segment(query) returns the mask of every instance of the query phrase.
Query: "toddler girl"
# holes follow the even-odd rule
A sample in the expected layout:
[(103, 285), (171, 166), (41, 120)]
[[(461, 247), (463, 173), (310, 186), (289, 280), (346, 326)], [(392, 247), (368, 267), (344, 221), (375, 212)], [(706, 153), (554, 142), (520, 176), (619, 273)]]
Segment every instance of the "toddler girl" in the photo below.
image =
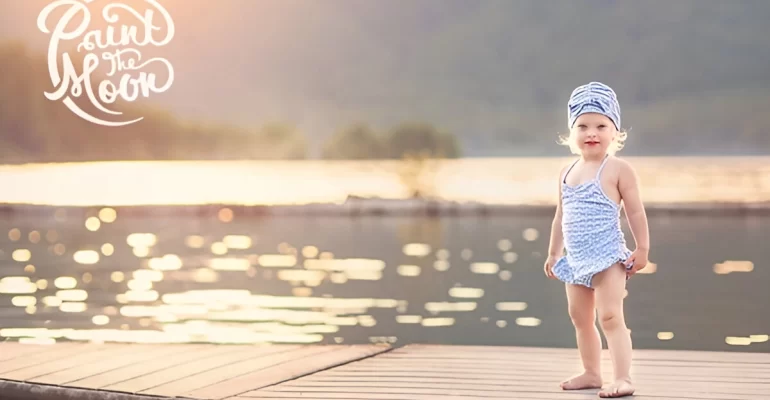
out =
[[(619, 397), (632, 395), (635, 391), (630, 375), (632, 341), (624, 320), (623, 303), (626, 280), (648, 263), (649, 237), (647, 219), (640, 195), (637, 175), (629, 163), (613, 155), (622, 148), (626, 135), (621, 130), (619, 105), (615, 92), (607, 85), (597, 82), (591, 82), (574, 89), (568, 103), (568, 121), (570, 133), (566, 141), (573, 153), (580, 156), (576, 161), (563, 168), (559, 177), (559, 199), (550, 237), (549, 254), (544, 266), (546, 276), (565, 282), (569, 315), (575, 328), (578, 348), (584, 372), (561, 383), (562, 390), (602, 388), (601, 359), (601, 338), (595, 323), (597, 310), (600, 323), (608, 344), (614, 371), (614, 382), (599, 391), (599, 397)], [(619, 219), (621, 206), (624, 210), (636, 244), (634, 252), (627, 249)]]

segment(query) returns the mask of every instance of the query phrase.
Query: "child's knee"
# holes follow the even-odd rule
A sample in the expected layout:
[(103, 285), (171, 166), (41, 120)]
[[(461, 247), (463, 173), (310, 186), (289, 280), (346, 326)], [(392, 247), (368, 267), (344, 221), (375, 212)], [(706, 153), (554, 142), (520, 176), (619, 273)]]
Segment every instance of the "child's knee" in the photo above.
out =
[(603, 330), (606, 331), (611, 331), (625, 328), (625, 323), (623, 319), (623, 314), (618, 310), (608, 310), (604, 311), (600, 311), (599, 316), (599, 320)]
[(572, 322), (576, 329), (582, 329), (593, 328), (595, 321), (595, 317), (594, 313), (583, 308), (573, 307), (569, 307), (569, 315)]

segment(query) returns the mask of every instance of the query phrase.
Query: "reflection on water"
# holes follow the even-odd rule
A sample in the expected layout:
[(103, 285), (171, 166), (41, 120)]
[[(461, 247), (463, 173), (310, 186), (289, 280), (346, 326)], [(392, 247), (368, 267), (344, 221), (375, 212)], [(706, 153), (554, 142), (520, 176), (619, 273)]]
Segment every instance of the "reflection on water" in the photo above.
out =
[[(0, 316), (3, 321), (0, 335), (6, 340), (40, 343), (74, 340), (134, 342), (285, 343), (406, 343), (415, 342), (511, 345), (574, 346), (574, 334), (566, 310), (563, 285), (546, 279), (541, 273), (551, 220), (549, 215), (487, 218), (264, 217), (238, 218), (226, 212), (207, 218), (160, 217), (123, 219), (110, 207), (69, 213), (52, 209), (49, 217), (6, 217), (0, 228)], [(651, 216), (653, 263), (630, 281), (625, 304), (636, 347), (721, 350), (769, 351), (770, 323), (766, 316), (768, 269), (764, 268), (768, 253), (761, 244), (770, 232), (768, 217), (726, 217), (715, 214), (703, 217)]]
[(722, 263), (718, 263), (714, 265), (714, 272), (718, 274), (728, 274), (732, 272), (749, 272), (753, 271), (754, 267), (753, 262), (749, 261), (737, 261), (729, 260)]

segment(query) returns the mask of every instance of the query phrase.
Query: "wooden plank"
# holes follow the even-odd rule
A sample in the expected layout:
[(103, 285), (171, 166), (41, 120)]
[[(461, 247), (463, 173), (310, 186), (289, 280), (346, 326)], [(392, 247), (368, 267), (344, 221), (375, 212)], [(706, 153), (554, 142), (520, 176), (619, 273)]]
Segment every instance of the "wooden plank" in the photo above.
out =
[[(449, 396), (445, 394), (411, 394), (389, 393), (352, 393), (336, 392), (314, 393), (290, 393), (255, 391), (238, 396), (239, 399), (269, 398), (276, 399), (283, 399), (287, 398), (296, 399), (302, 398), (325, 399), (359, 399), (363, 398), (369, 400), (445, 400), (449, 398), (458, 398), (464, 400), (488, 400), (495, 397), (477, 395), (459, 396)], [(597, 392), (564, 392), (559, 394), (549, 393), (507, 393), (502, 398), (521, 400), (598, 400)], [(694, 396), (680, 397), (674, 397), (667, 395), (636, 394), (628, 399), (638, 400), (753, 400), (740, 397), (708, 398)]]
[[(461, 357), (447, 356), (440, 358), (410, 357), (390, 358), (386, 361), (400, 362), (398, 361), (411, 362), (436, 362), (438, 363), (448, 361), (476, 363), (512, 362), (542, 364), (555, 363), (581, 363), (580, 357), (542, 356), (536, 358), (498, 355), (493, 357)], [(748, 360), (743, 361), (739, 359), (731, 361), (700, 359), (692, 360), (682, 359), (648, 358), (634, 357), (632, 360), (634, 365), (652, 365), (687, 366), (691, 365), (733, 367), (757, 369), (770, 369), (770, 363), (755, 362)], [(604, 356), (600, 359), (604, 362), (611, 362), (610, 356)]]
[[(382, 366), (395, 367), (403, 365), (421, 366), (440, 365), (462, 365), (470, 369), (493, 366), (502, 368), (509, 367), (547, 368), (554, 365), (581, 366), (581, 360), (571, 360), (567, 361), (547, 359), (535, 360), (522, 360), (513, 358), (488, 360), (454, 359), (418, 359), (403, 358), (399, 359), (377, 358), (363, 361), (356, 366)], [(633, 360), (631, 365), (642, 368), (685, 368), (698, 370), (715, 369), (743, 370), (757, 372), (770, 372), (770, 364), (713, 363), (686, 361), (661, 361)], [(612, 361), (608, 359), (601, 362), (602, 367), (611, 367)]]
[(88, 362), (100, 359), (119, 356), (122, 354), (132, 351), (132, 346), (121, 344), (110, 345), (105, 345), (93, 347), (91, 351), (82, 353), (69, 357), (42, 364), (35, 365), (12, 371), (3, 375), (3, 379), (20, 380), (31, 380), (44, 375), (78, 366)]
[(248, 346), (235, 346), (231, 347), (225, 346), (221, 347), (222, 352), (212, 357), (207, 358), (201, 362), (195, 363), (189, 363), (131, 379), (105, 387), (104, 389), (136, 393), (144, 392), (161, 385), (204, 371), (231, 364), (241, 360), (259, 356), (260, 354), (271, 353), (280, 350), (279, 346), (269, 345), (252, 345)]
[[(354, 386), (371, 384), (375, 385), (401, 386), (408, 385), (416, 380), (424, 384), (460, 383), (493, 385), (515, 385), (524, 384), (528, 385), (537, 384), (555, 385), (563, 380), (558, 380), (543, 378), (528, 378), (524, 381), (513, 380), (509, 377), (489, 378), (429, 378), (399, 377), (353, 378), (320, 376), (320, 374), (315, 374), (293, 381), (282, 383), (281, 386), (299, 386), (319, 384), (324, 385), (339, 385), (343, 386), (350, 385)], [(694, 387), (699, 388), (709, 385), (716, 387), (718, 391), (728, 389), (732, 392), (739, 393), (744, 389), (766, 393), (770, 393), (770, 382), (754, 383), (710, 382), (677, 381), (676, 386), (685, 388)], [(670, 382), (646, 379), (635, 379), (636, 384), (646, 387), (660, 387), (667, 388), (673, 386)], [(609, 374), (605, 374), (605, 380), (609, 381)]]
[[(465, 359), (456, 360), (452, 359), (433, 360), (413, 359), (391, 359), (385, 356), (366, 360), (339, 368), (334, 372), (351, 371), (363, 372), (372, 371), (400, 371), (404, 372), (415, 371), (433, 371), (437, 372), (518, 370), (525, 373), (538, 371), (545, 372), (561, 372), (565, 373), (581, 368), (581, 363), (577, 360), (569, 362), (541, 362), (512, 360), (498, 360), (487, 362), (476, 362)], [(695, 362), (677, 362), (673, 364), (640, 361), (632, 363), (632, 373), (664, 372), (668, 375), (681, 376), (692, 376), (707, 373), (729, 376), (746, 377), (761, 379), (770, 379), (770, 369), (764, 367), (756, 368), (744, 367), (739, 369), (740, 364), (703, 364)], [(610, 360), (602, 360), (602, 368), (612, 370), (612, 364)]]
[[(295, 394), (286, 394), (279, 393), (271, 395), (270, 393), (260, 393), (258, 392), (250, 397), (241, 396), (228, 398), (228, 400), (253, 400), (256, 398), (264, 400), (266, 399), (273, 400), (284, 400), (288, 398), (308, 400), (325, 400), (333, 398), (348, 400), (376, 400), (380, 399), (385, 400), (446, 400), (447, 396), (431, 395), (417, 395), (405, 396), (407, 395), (372, 394), (338, 393), (339, 397), (332, 397), (327, 393), (320, 394), (310, 393), (304, 393), (299, 396)], [(459, 397), (456, 399), (469, 400), (481, 400), (485, 398), (481, 397)], [(517, 397), (516, 400), (540, 400), (536, 399)]]
[[(578, 356), (578, 348), (550, 348), (503, 346), (488, 346), (434, 345), (410, 344), (392, 352), (391, 356), (402, 354), (436, 355), (452, 353), (456, 354), (469, 353), (481, 356), (485, 354), (503, 354), (514, 353), (522, 355), (528, 354), (533, 355), (565, 355)], [(635, 356), (641, 358), (702, 361), (717, 360), (739, 362), (745, 360), (752, 362), (770, 362), (770, 354), (766, 353), (731, 351), (703, 351), (679, 350), (637, 349), (633, 350)], [(609, 355), (609, 349), (603, 348), (603, 355)]]
[(162, 396), (174, 396), (182, 394), (188, 394), (198, 389), (219, 383), (254, 371), (263, 369), (288, 360), (298, 359), (324, 351), (329, 349), (318, 347), (285, 346), (287, 347), (276, 348), (276, 352), (268, 353), (263, 353), (256, 357), (232, 363), (216, 368), (189, 375), (183, 378), (153, 388), (144, 393)]
[[(280, 396), (278, 397), (267, 395), (263, 396), (257, 398), (267, 400), (284, 400), (287, 396)], [(362, 396), (348, 397), (347, 396), (346, 400), (369, 400), (369, 397), (366, 397), (366, 395), (360, 395)], [(258, 397), (228, 397), (227, 400), (252, 400)], [(326, 400), (322, 397), (318, 397), (308, 396), (302, 395), (301, 399), (306, 400)], [(439, 400), (443, 400), (445, 398), (438, 396), (425, 396), (428, 398)], [(412, 398), (408, 397), (395, 397), (394, 400), (412, 400)], [(532, 400), (530, 399), (522, 399), (520, 398), (516, 400)], [(463, 400), (467, 400), (469, 398), (464, 396)]]
[[(294, 399), (321, 400), (334, 399), (357, 400), (445, 400), (447, 396), (429, 395), (419, 396), (421, 395), (405, 396), (393, 395), (353, 394), (340, 393), (338, 397), (334, 397), (334, 394), (302, 394), (300, 397), (295, 394), (281, 393), (277, 393), (273, 394), (269, 393), (254, 392), (249, 394), (249, 396), (241, 396), (228, 398), (228, 400), (252, 400), (256, 398), (262, 399), (279, 400), (290, 398)], [(461, 400), (475, 400), (484, 398), (464, 397)], [(517, 400), (534, 400), (532, 399), (527, 399), (517, 398)]]
[[(192, 362), (203, 362), (206, 358), (224, 352), (221, 348), (215, 345), (201, 345), (187, 351), (183, 351), (181, 346), (172, 354), (168, 354), (161, 359), (154, 360), (150, 363), (145, 363), (128, 365), (75, 381), (68, 383), (68, 386), (88, 388), (103, 388), (123, 382), (131, 379), (150, 374), (172, 367)], [(238, 351), (238, 348), (231, 346), (228, 351)]]
[(251, 390), (265, 387), (312, 373), (324, 369), (337, 366), (341, 364), (371, 356), (389, 350), (389, 346), (369, 345), (339, 346), (330, 345), (335, 351), (328, 351), (313, 357), (292, 360), (281, 364), (279, 368), (272, 368), (265, 371), (257, 371), (198, 390), (189, 393), (189, 397), (202, 398), (223, 398), (240, 394)]
[[(522, 366), (516, 368), (510, 367), (505, 368), (492, 366), (487, 367), (477, 366), (470, 368), (460, 364), (417, 365), (407, 364), (402, 366), (392, 365), (379, 365), (370, 363), (366, 365), (348, 365), (338, 368), (335, 372), (401, 372), (405, 373), (418, 372), (453, 373), (461, 373), (471, 371), (479, 373), (504, 374), (534, 375), (545, 374), (567, 374), (581, 368), (573, 365), (554, 365), (550, 367), (535, 367), (529, 368)], [(706, 374), (719, 376), (725, 378), (731, 377), (770, 380), (770, 372), (752, 372), (748, 370), (733, 370), (726, 368), (714, 368), (707, 371), (684, 368), (660, 367), (639, 367), (631, 365), (631, 375), (663, 375), (673, 378), (679, 378), (698, 377)], [(602, 370), (611, 369), (611, 365), (606, 365)]]
[(91, 351), (98, 345), (85, 343), (71, 343), (63, 343), (53, 346), (48, 347), (46, 351), (35, 353), (2, 361), (0, 361), (0, 378), (5, 373), (23, 368), (53, 361), (58, 359), (65, 358), (78, 354)]
[(177, 351), (178, 346), (187, 349), (192, 349), (193, 347), (180, 344), (174, 344), (172, 345), (131, 345), (131, 351), (114, 357), (107, 357), (101, 358), (72, 367), (35, 378), (35, 382), (56, 385), (65, 385), (65, 384), (119, 368), (126, 365), (150, 363), (158, 357), (162, 357)]
[[(397, 371), (383, 372), (338, 372), (333, 370), (328, 372), (319, 372), (317, 376), (337, 377), (339, 378), (344, 377), (357, 379), (367, 377), (409, 377), (432, 378), (470, 378), (509, 377), (513, 374), (502, 371), (498, 373), (482, 372), (459, 372), (449, 373), (427, 372), (401, 372)], [(662, 374), (637, 374), (632, 377), (635, 379), (653, 379), (670, 382), (688, 381), (695, 382), (727, 382), (766, 383), (767, 379), (752, 379), (737, 377), (699, 376), (689, 377), (673, 377)], [(529, 379), (535, 379), (562, 380), (570, 374), (558, 373), (528, 373), (530, 374), (519, 373), (520, 376), (525, 376)]]
[[(450, 360), (461, 360), (469, 362), (482, 363), (492, 362), (505, 360), (532, 363), (571, 362), (580, 362), (579, 354), (551, 354), (547, 355), (526, 353), (474, 353), (468, 352), (458, 353), (449, 352), (445, 353), (432, 353), (428, 354), (416, 353), (410, 353), (386, 354), (381, 357), (382, 361), (400, 362), (407, 360), (430, 362), (438, 362)], [(696, 363), (700, 365), (722, 364), (726, 367), (761, 368), (770, 369), (770, 363), (751, 361), (733, 361), (716, 359), (702, 360), (678, 359), (674, 360), (664, 359), (660, 357), (635, 357), (633, 360), (634, 364), (663, 365), (692, 365)], [(605, 351), (602, 355), (602, 361), (611, 362), (610, 354)]]
[[(265, 396), (255, 397), (240, 397), (242, 396), (226, 398), (229, 400), (252, 400), (256, 398), (264, 400), (283, 400), (287, 398), (287, 396), (272, 396), (268, 394), (263, 395)], [(315, 397), (311, 395), (307, 395), (303, 394), (300, 398), (304, 400), (327, 400), (322, 397)], [(344, 398), (347, 400), (369, 400), (370, 398), (365, 395), (355, 396)], [(390, 400), (411, 400), (414, 398), (408, 397), (395, 397)], [(437, 396), (426, 396), (426, 398), (441, 400), (445, 399), (445, 397)], [(516, 400), (533, 400), (531, 399), (522, 399), (520, 398)], [(467, 400), (468, 398), (464, 396), (463, 400)]]
[[(393, 394), (371, 393), (303, 393), (300, 395), (296, 393), (277, 393), (257, 391), (247, 393), (238, 397), (240, 399), (253, 400), (254, 398), (265, 399), (284, 399), (288, 398), (295, 399), (305, 399), (309, 398), (316, 399), (336, 399), (357, 400), (361, 399), (368, 400), (445, 400), (448, 396), (440, 395), (405, 395)], [(483, 399), (482, 397), (468, 398), (470, 397), (462, 397), (462, 400), (477, 399)], [(592, 400), (596, 400), (594, 397)]]
[[(579, 372), (574, 371), (567, 374), (561, 373), (523, 374), (514, 372), (493, 374), (473, 372), (449, 373), (415, 372), (410, 373), (390, 372), (383, 372), (379, 374), (375, 372), (357, 373), (340, 373), (333, 371), (325, 371), (314, 374), (313, 379), (325, 379), (356, 380), (377, 378), (390, 379), (408, 378), (413, 376), (428, 379), (477, 379), (502, 380), (509, 379), (513, 376), (524, 378), (530, 381), (543, 381), (547, 382), (560, 381)], [(751, 379), (736, 377), (724, 377), (709, 375), (690, 377), (672, 377), (661, 374), (636, 374), (631, 377), (638, 381), (685, 382), (713, 382), (743, 384), (767, 384), (768, 380), (758, 379)], [(612, 371), (605, 370), (602, 375), (609, 378)]]
[[(503, 346), (476, 346), (411, 344), (393, 351), (391, 355), (402, 354), (428, 354), (432, 353), (443, 354), (471, 353), (473, 354), (494, 353), (539, 354), (572, 354), (577, 357), (577, 348), (550, 348)], [(670, 350), (634, 349), (634, 359), (680, 360), (699, 361), (716, 361), (770, 363), (770, 353), (710, 351)], [(609, 355), (608, 350), (604, 349), (603, 354)]]
[[(423, 365), (405, 364), (401, 366), (395, 365), (380, 365), (371, 363), (366, 365), (351, 365), (340, 368), (338, 372), (348, 371), (361, 372), (390, 372), (394, 371), (403, 372), (463, 372), (470, 371), (481, 372), (510, 373), (514, 372), (527, 375), (536, 375), (540, 373), (568, 373), (575, 370), (577, 366), (559, 364), (551, 366), (535, 367), (528, 368), (524, 366), (505, 368), (493, 365), (489, 366), (477, 365), (469, 367), (463, 364), (453, 364), (449, 363), (433, 365), (427, 364)], [(755, 372), (751, 370), (738, 370), (726, 368), (713, 368), (706, 370), (694, 368), (687, 368), (636, 366), (632, 365), (631, 374), (662, 374), (673, 377), (682, 377), (701, 376), (707, 371), (711, 374), (726, 377), (737, 377), (770, 380), (770, 371), (765, 372), (761, 371)], [(611, 369), (611, 365), (604, 365), (603, 369)]]
[(24, 344), (17, 342), (12, 342), (4, 341), (0, 343), (0, 361), (11, 360), (20, 357), (51, 350), (54, 345), (48, 344)]
[[(453, 396), (467, 396), (482, 395), (489, 398), (511, 398), (520, 393), (528, 396), (545, 394), (551, 397), (569, 395), (569, 393), (558, 389), (549, 390), (544, 387), (528, 386), (530, 387), (518, 387), (514, 390), (482, 390), (431, 388), (415, 387), (417, 388), (389, 387), (385, 388), (381, 387), (354, 388), (348, 387), (324, 388), (309, 387), (297, 388), (266, 388), (261, 392), (270, 393), (293, 393), (297, 396), (302, 393), (364, 393), (369, 394), (380, 393), (409, 395), (418, 394)], [(767, 395), (740, 395), (740, 396), (709, 393), (678, 393), (667, 390), (660, 390), (656, 391), (647, 389), (643, 392), (648, 396), (665, 396), (669, 398), (676, 398), (681, 394), (686, 394), (697, 398), (715, 400), (740, 398), (742, 400), (767, 400)], [(589, 391), (595, 396), (598, 390)]]
[[(376, 380), (347, 382), (333, 381), (319, 382), (302, 379), (283, 383), (277, 386), (264, 389), (268, 391), (280, 391), (286, 388), (292, 388), (296, 389), (307, 388), (385, 388), (389, 387), (435, 389), (461, 389), (476, 390), (482, 392), (486, 390), (504, 390), (517, 391), (517, 388), (526, 387), (557, 388), (557, 381), (537, 384), (528, 380), (515, 380), (491, 382), (484, 382), (476, 380), (459, 381), (455, 380), (448, 380), (441, 382), (414, 379), (396, 384), (392, 382), (384, 382)], [(639, 382), (635, 382), (637, 386), (645, 389), (664, 390), (670, 393), (684, 394), (693, 393), (711, 393), (726, 394), (767, 395), (770, 391), (770, 387), (760, 388), (750, 388), (738, 385), (727, 387), (717, 384), (693, 384), (685, 385), (679, 384), (675, 385), (667, 384), (662, 385), (648, 384), (643, 385)]]

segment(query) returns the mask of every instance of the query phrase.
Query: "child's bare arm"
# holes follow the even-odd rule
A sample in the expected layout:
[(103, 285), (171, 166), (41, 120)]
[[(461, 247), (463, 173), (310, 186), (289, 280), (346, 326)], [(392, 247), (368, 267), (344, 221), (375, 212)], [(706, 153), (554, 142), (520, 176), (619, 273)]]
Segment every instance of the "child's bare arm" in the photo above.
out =
[(561, 223), (562, 219), (562, 207), (561, 184), (561, 180), (559, 180), (558, 193), (559, 192), (555, 215), (552, 224), (548, 252), (549, 254), (544, 265), (544, 271), (546, 276), (552, 279), (556, 279), (555, 275), (553, 274), (552, 269), (556, 261), (563, 253), (563, 236)]
[(549, 245), (549, 256), (554, 257), (559, 257), (563, 252), (562, 216), (561, 178), (566, 170), (566, 166), (560, 174), (557, 188), (558, 190), (558, 200), (555, 215), (552, 223), (550, 240)]
[(633, 236), (635, 241), (636, 248), (627, 263), (634, 263), (631, 274), (645, 267), (648, 261), (648, 255), (650, 246), (649, 237), (649, 231), (647, 217), (641, 197), (638, 175), (631, 165), (625, 161), (620, 164), (620, 170), (618, 187), (624, 206), (626, 216)]
[(646, 214), (642, 200), (638, 176), (632, 166), (626, 162), (622, 162), (619, 177), (619, 189), (630, 228), (635, 240), (636, 248), (648, 250), (650, 246), (649, 243), (649, 237), (648, 224)]

